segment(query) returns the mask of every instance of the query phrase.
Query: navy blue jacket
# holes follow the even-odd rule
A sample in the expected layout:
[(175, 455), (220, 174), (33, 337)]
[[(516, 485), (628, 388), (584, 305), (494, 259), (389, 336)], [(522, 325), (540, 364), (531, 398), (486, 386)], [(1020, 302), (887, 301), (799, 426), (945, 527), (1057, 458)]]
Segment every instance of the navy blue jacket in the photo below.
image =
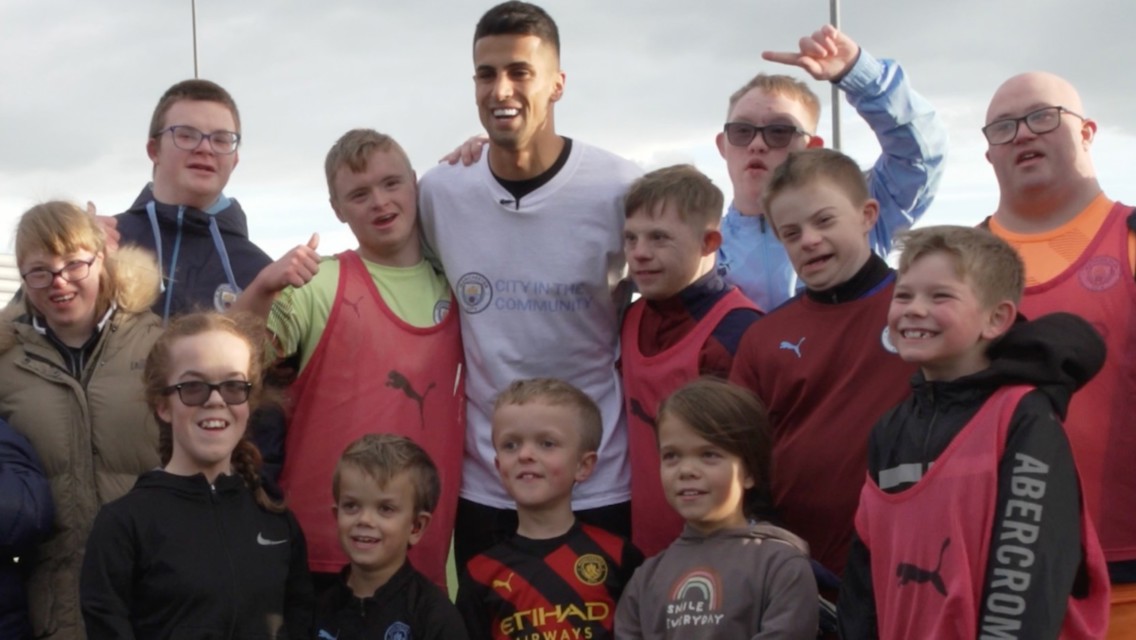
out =
[(263, 268), (272, 262), (270, 257), (248, 239), (247, 217), (237, 201), (222, 195), (208, 212), (191, 207), (157, 202), (148, 183), (127, 211), (116, 216), (121, 245), (133, 244), (156, 253), (161, 271), (164, 290), (152, 309), (162, 319), (196, 309), (216, 309), (222, 312)]
[(31, 565), (26, 555), (32, 551), (37, 543), (49, 534), (54, 518), (53, 504), (49, 485), (38, 457), (28, 441), (4, 421), (0, 419), (0, 638), (29, 638), (32, 634), (28, 616), (23, 568)]

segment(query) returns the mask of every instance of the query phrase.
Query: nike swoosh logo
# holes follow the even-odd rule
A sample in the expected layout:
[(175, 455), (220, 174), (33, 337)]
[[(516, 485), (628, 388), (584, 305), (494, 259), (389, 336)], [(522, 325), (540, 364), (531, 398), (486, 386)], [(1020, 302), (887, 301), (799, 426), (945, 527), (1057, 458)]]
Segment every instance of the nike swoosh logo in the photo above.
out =
[(258, 533), (257, 540), (257, 544), (264, 546), (272, 546), (286, 543), (289, 539), (275, 540), (271, 540), (266, 538), (260, 533)]

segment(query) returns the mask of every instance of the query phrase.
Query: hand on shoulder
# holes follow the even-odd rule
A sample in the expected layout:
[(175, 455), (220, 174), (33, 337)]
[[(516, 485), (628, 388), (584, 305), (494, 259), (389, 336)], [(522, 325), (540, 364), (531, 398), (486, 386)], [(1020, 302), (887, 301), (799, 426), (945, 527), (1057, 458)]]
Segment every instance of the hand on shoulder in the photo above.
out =
[(488, 137), (482, 133), (471, 137), (452, 151), (441, 158), (438, 163), (446, 163), (452, 165), (456, 165), (459, 161), (464, 166), (469, 166), (479, 161), (484, 147), (489, 141)]
[(119, 246), (121, 236), (117, 228), (117, 218), (113, 216), (98, 215), (96, 206), (92, 201), (88, 201), (86, 207), (87, 213), (94, 217), (97, 223), (102, 230), (105, 236), (105, 244), (107, 253), (112, 254), (116, 252)]

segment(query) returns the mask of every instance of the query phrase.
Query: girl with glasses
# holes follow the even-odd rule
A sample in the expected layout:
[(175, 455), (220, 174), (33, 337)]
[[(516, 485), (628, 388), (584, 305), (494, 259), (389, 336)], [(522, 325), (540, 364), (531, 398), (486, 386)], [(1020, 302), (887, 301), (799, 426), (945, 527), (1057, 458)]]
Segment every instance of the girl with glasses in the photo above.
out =
[(157, 342), (145, 363), (145, 399), (161, 425), (160, 451), (162, 467), (143, 474), (129, 494), (101, 510), (90, 535), (81, 580), (82, 609), (88, 638), (307, 638), (313, 604), (304, 537), (294, 517), (262, 488), (259, 473), (261, 458), (247, 431), (248, 416), (259, 400), (264, 328), (248, 317), (199, 312), (175, 319)]
[(22, 301), (11, 304), (0, 316), (0, 417), (30, 441), (45, 468), (56, 509), (50, 535), (20, 562), (29, 562), (27, 589), (34, 638), (82, 638), (78, 583), (84, 545), (96, 513), (103, 504), (125, 495), (140, 473), (157, 465), (158, 428), (143, 399), (140, 370), (161, 329), (158, 318), (149, 311), (157, 292), (157, 268), (152, 256), (139, 250), (124, 248), (108, 256), (103, 233), (93, 216), (69, 203), (56, 201), (35, 205), (21, 216), (14, 236), (17, 265), (23, 281)]

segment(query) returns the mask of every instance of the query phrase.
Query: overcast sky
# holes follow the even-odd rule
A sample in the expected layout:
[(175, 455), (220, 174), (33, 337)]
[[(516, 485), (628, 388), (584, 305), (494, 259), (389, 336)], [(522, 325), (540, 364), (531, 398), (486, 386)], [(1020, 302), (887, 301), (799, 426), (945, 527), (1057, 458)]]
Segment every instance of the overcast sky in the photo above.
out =
[[(385, 1), (197, 0), (199, 76), (219, 82), (233, 94), (242, 112), (243, 134), (240, 161), (226, 190), (249, 214), (252, 239), (275, 257), (319, 230), (324, 253), (354, 246), (349, 233), (330, 210), (321, 165), (335, 138), (352, 127), (370, 127), (391, 134), (404, 145), (420, 174), (444, 153), (480, 129), (473, 97), (471, 41), (475, 21), (493, 3), (450, 0)], [(46, 199), (94, 200), (104, 214), (127, 208), (151, 174), (145, 147), (149, 119), (159, 96), (171, 84), (193, 76), (190, 0), (0, 0), (0, 250), (10, 251), (13, 222), (30, 204)], [(1130, 0), (1086, 0), (1073, 9), (1067, 0), (843, 0), (843, 29), (874, 55), (900, 60), (916, 88), (938, 108), (950, 129), (951, 147), (945, 178), (925, 223), (975, 224), (994, 209), (998, 195), (980, 131), (989, 97), (1004, 78), (1031, 69), (1049, 70), (1069, 78), (1081, 91), (1087, 114), (1100, 124), (1093, 155), (1104, 189), (1113, 198), (1136, 202), (1135, 80), (1128, 67), (1136, 46), (1130, 36), (1136, 8)], [(762, 49), (795, 50), (797, 40), (828, 21), (829, 0), (547, 0), (542, 4), (560, 24), (566, 91), (555, 112), (560, 133), (610, 149), (650, 169), (678, 162), (696, 163), (730, 196), (729, 181), (712, 139), (724, 120), (728, 95), (759, 71), (805, 75), (803, 71), (761, 61)], [(844, 151), (868, 167), (880, 152), (867, 126), (844, 105)], [(829, 139), (829, 85), (813, 83), (825, 106), (820, 134)]]

